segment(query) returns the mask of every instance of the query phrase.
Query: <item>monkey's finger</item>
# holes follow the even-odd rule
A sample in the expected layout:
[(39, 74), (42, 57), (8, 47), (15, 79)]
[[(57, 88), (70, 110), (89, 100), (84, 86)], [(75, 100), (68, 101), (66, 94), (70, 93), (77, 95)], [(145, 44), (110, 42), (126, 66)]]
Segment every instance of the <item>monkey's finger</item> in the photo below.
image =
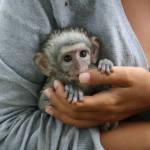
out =
[[(55, 94), (57, 95), (58, 99), (60, 99), (62, 104), (63, 102), (66, 106), (66, 103), (69, 103), (67, 102), (71, 103), (73, 98), (73, 91), (74, 93), (73, 88), (71, 85), (66, 85), (64, 89), (63, 86), (58, 80), (58, 82), (57, 85), (58, 83), (56, 90), (55, 89)], [(65, 94), (63, 90), (65, 89)]]
[(113, 67), (114, 65), (113, 64), (109, 66), (111, 74), (112, 73), (114, 72)]
[(114, 65), (112, 61), (108, 60), (107, 60), (109, 65), (113, 67)]
[(98, 70), (101, 70), (102, 68), (103, 61), (101, 59), (98, 64)]
[(113, 64), (110, 60), (106, 59), (105, 62), (106, 66), (106, 70), (105, 70), (107, 74), (109, 74), (113, 72)]
[(106, 64), (104, 63), (102, 64), (101, 73), (105, 73), (106, 71)]
[(76, 90), (75, 89), (73, 98), (72, 103), (76, 103), (78, 99), (78, 90)]
[(65, 98), (67, 98), (69, 94), (69, 86), (67, 85), (65, 85)]
[(87, 128), (94, 127), (100, 124), (98, 121), (94, 121), (82, 120), (75, 119), (66, 114), (59, 111), (53, 107), (52, 106), (48, 106), (46, 109), (46, 112), (51, 115), (55, 117), (64, 123), (70, 125), (75, 126), (79, 128)]
[(109, 60), (108, 59), (109, 63), (108, 61), (110, 72), (113, 73), (113, 70), (114, 64)]
[(71, 103), (73, 99), (74, 94), (74, 90), (72, 86), (70, 85), (69, 84), (69, 89), (68, 102)]
[(105, 61), (103, 59), (99, 61), (99, 64), (101, 64)]
[(111, 74), (110, 67), (110, 65), (107, 65), (106, 68), (106, 72), (108, 75)]
[(80, 74), (79, 79), (82, 84), (91, 85), (97, 85), (101, 84), (104, 85), (102, 84), (116, 85), (121, 86), (128, 87), (132, 85), (132, 78), (129, 77), (132, 76), (136, 76), (136, 73), (138, 73), (135, 67), (113, 67), (113, 74), (112, 72), (109, 76), (105, 74), (101, 74), (97, 69), (92, 69), (85, 73)]
[(79, 101), (83, 102), (81, 101), (85, 100), (83, 98), (84, 95), (82, 91), (80, 89), (79, 92)]

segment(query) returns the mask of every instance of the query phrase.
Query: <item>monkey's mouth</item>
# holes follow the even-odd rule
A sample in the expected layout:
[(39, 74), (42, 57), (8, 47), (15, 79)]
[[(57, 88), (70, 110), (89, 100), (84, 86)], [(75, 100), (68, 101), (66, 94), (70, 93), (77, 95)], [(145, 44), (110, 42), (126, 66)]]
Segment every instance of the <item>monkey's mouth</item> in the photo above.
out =
[(88, 69), (84, 69), (84, 70), (72, 73), (72, 74), (69, 75), (73, 77), (79, 78), (79, 76), (80, 74), (85, 72), (89, 70)]
[(80, 74), (74, 74), (73, 77), (78, 78)]
[(69, 75), (71, 80), (79, 80), (79, 77), (80, 73), (77, 74)]

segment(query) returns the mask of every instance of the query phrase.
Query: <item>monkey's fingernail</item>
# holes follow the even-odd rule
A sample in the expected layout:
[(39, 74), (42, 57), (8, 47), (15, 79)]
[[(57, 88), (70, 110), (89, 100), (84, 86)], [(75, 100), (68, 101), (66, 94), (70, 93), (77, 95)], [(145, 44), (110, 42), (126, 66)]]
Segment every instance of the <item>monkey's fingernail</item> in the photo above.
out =
[(79, 75), (79, 79), (81, 81), (79, 82), (86, 83), (90, 81), (90, 74), (88, 73), (83, 73)]
[(47, 96), (48, 96), (49, 99), (50, 97), (50, 91), (48, 87), (47, 89), (42, 92)]
[(54, 85), (55, 91), (57, 89), (59, 85), (59, 81), (57, 80), (54, 81)]

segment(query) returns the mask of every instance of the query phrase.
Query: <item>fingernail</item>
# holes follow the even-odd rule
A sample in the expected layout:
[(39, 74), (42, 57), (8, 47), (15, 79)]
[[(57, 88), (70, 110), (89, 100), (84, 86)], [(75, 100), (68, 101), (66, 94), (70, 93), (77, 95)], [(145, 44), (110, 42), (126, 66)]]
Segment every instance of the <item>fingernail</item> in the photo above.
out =
[(43, 92), (45, 96), (46, 95), (49, 99), (50, 97), (50, 91), (48, 87), (47, 90), (46, 88)]
[(79, 82), (86, 83), (90, 81), (90, 74), (88, 73), (83, 73), (79, 75), (79, 79), (81, 81)]
[(47, 108), (46, 106), (45, 112), (46, 112), (51, 115), (53, 115), (53, 112), (51, 107), (49, 105)]
[(54, 85), (55, 91), (57, 89), (59, 85), (59, 81), (57, 80), (54, 81)]

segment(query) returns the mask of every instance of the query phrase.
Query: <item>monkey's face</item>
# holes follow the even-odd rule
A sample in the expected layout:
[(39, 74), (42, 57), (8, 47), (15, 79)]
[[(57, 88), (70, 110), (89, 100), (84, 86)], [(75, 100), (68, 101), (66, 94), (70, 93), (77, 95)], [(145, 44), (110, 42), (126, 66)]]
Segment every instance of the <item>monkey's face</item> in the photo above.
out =
[(90, 65), (92, 64), (96, 64), (96, 63), (98, 59), (100, 47), (100, 43), (98, 39), (95, 37), (91, 37), (85, 32), (81, 30), (77, 29), (70, 29), (72, 30), (68, 30), (52, 34), (47, 41), (43, 47), (43, 48), (42, 52), (37, 53), (34, 57), (34, 61), (35, 63), (42, 73), (48, 77), (55, 76), (63, 76), (65, 75), (71, 79), (79, 80), (78, 79), (78, 77), (80, 73), (85, 72), (88, 70)]
[(60, 65), (60, 67), (63, 72), (71, 77), (76, 78), (78, 78), (79, 74), (88, 70), (89, 66), (91, 63), (91, 52), (89, 48), (83, 43), (77, 43), (79, 44), (75, 44), (70, 46), (66, 46), (61, 49), (61, 54), (59, 58), (58, 57), (58, 62)]

